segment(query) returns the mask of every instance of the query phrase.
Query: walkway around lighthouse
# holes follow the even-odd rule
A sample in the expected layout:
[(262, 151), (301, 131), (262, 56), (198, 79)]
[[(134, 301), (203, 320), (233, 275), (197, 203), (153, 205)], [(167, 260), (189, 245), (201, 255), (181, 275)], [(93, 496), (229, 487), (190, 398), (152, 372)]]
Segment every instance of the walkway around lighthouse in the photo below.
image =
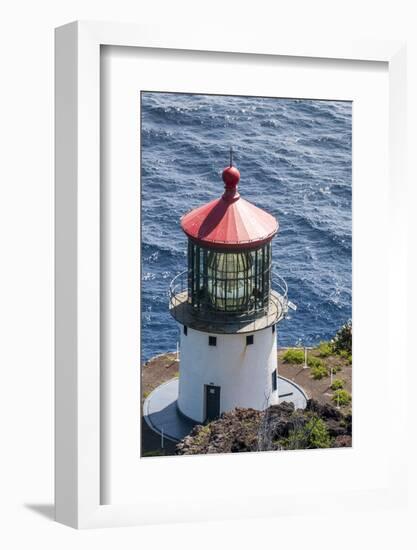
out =
[[(174, 441), (179, 441), (188, 435), (196, 423), (183, 416), (178, 409), (177, 405), (179, 378), (175, 378), (158, 386), (146, 399), (143, 406), (143, 414), (148, 426), (162, 436)], [(278, 389), (280, 397), (280, 402), (287, 401), (294, 403), (295, 408), (305, 408), (307, 403), (307, 397), (301, 388), (294, 383), (279, 376), (278, 383)]]
[[(169, 413), (176, 409), (175, 402), (178, 380), (179, 364), (176, 360), (176, 353), (172, 352), (159, 355), (146, 362), (142, 367), (142, 456), (152, 454), (175, 454), (175, 442), (169, 439), (169, 432), (173, 430)], [(331, 381), (330, 376), (317, 380), (312, 377), (310, 369), (301, 364), (290, 364), (283, 360), (286, 349), (281, 348), (278, 353), (279, 372), (281, 377), (279, 390), (281, 401), (285, 400), (285, 393), (292, 393), (292, 388), (285, 390), (284, 382), (288, 385), (294, 384), (304, 390), (307, 398), (312, 398), (322, 403), (334, 404), (332, 400), (333, 395), (330, 386)], [(348, 359), (333, 354), (324, 360), (327, 367), (334, 368), (337, 373), (334, 377), (342, 380), (347, 391), (351, 393), (352, 389), (352, 366)], [(180, 416), (173, 434), (173, 439), (189, 432), (192, 426), (187, 420)], [(164, 425), (164, 448), (161, 449), (162, 436), (156, 428)], [(309, 357), (319, 357), (319, 349), (308, 350)], [(161, 386), (166, 389), (162, 394), (156, 390)], [(143, 415), (147, 416), (146, 421)]]

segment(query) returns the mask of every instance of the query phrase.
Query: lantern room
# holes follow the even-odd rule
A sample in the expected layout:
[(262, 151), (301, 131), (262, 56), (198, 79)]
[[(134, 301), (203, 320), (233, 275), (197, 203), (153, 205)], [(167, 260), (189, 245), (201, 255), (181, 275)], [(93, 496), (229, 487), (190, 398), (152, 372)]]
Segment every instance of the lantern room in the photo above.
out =
[(211, 249), (200, 245), (190, 240), (188, 248), (188, 294), (189, 302), (194, 310), (210, 310), (225, 314), (256, 315), (264, 312), (268, 305), (271, 286), (271, 246), (270, 242), (252, 250), (235, 250)]
[(238, 191), (240, 174), (231, 159), (230, 165), (221, 172), (225, 190), (220, 197), (185, 214), (180, 221), (182, 229), (188, 238), (188, 269), (173, 279), (170, 289), (170, 312), (178, 322), (201, 330), (232, 333), (237, 330), (237, 324), (241, 330), (260, 330), (277, 322), (285, 316), (288, 304), (286, 282), (272, 271), (272, 240), (278, 230), (278, 222), (275, 217), (241, 197)]
[(188, 250), (188, 302), (196, 314), (215, 313), (232, 317), (236, 315), (250, 317), (262, 315), (269, 309), (271, 288), (271, 267), (272, 263), (271, 242), (278, 229), (278, 222), (273, 216), (250, 203), (241, 197), (238, 191), (240, 172), (231, 164), (222, 173), (225, 189), (221, 197), (184, 215), (181, 220), (181, 227), (189, 239)]

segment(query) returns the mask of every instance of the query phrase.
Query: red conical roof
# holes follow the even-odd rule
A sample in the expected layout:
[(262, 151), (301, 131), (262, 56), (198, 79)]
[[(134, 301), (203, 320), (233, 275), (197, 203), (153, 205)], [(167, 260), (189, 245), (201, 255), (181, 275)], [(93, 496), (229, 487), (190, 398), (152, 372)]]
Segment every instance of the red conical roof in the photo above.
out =
[(262, 245), (272, 239), (278, 229), (278, 222), (276, 218), (242, 198), (237, 191), (237, 187), (240, 177), (239, 171), (234, 166), (230, 166), (224, 169), (222, 177), (226, 187), (223, 196), (191, 211), (181, 218), (181, 226), (186, 235), (194, 241), (204, 246), (228, 248), (233, 249), (251, 248)]

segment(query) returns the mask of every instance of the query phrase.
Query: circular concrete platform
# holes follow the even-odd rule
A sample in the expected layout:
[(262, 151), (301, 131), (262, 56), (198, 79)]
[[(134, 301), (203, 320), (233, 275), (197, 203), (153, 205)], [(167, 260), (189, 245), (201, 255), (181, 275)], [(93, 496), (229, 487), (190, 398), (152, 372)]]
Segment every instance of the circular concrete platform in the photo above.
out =
[[(157, 433), (172, 441), (179, 441), (189, 434), (196, 423), (184, 417), (179, 411), (177, 406), (178, 388), (179, 380), (175, 378), (157, 387), (146, 399), (144, 403), (143, 410), (144, 418), (149, 427)], [(294, 403), (295, 408), (305, 408), (307, 404), (307, 396), (300, 386), (285, 378), (278, 377), (279, 403), (286, 401)]]

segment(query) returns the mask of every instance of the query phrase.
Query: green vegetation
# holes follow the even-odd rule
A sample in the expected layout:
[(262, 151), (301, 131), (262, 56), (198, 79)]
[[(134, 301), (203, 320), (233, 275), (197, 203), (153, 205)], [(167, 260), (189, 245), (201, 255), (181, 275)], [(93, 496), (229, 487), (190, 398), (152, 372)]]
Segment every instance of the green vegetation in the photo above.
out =
[(164, 456), (164, 454), (162, 450), (157, 449), (157, 450), (148, 451), (142, 454), (142, 457), (147, 457), (160, 456)]
[(302, 364), (304, 361), (304, 349), (290, 348), (284, 353), (283, 357), (283, 361), (288, 362), (286, 363)]
[(329, 357), (333, 353), (333, 349), (331, 343), (326, 341), (321, 341), (318, 347), (319, 355), (319, 356), (325, 358), (325, 357)]
[(324, 421), (317, 416), (313, 416), (304, 426), (299, 426), (290, 432), (288, 438), (285, 442), (287, 448), (290, 449), (327, 448), (331, 446), (331, 439), (329, 435), (327, 427)]
[(324, 367), (324, 362), (320, 359), (316, 357), (312, 356), (310, 356), (309, 358), (308, 356), (307, 362), (308, 366), (313, 368)]
[[(351, 356), (352, 352), (352, 325), (351, 321), (349, 321), (341, 327), (336, 334), (334, 338), (331, 342), (332, 347), (335, 352), (343, 356), (345, 355), (346, 357)], [(343, 355), (342, 352), (346, 352)]]
[(316, 380), (320, 380), (325, 377), (329, 375), (328, 370), (325, 366), (313, 366), (310, 371), (312, 378)]
[(350, 363), (348, 364), (352, 364), (352, 355), (346, 350), (342, 350), (338, 352), (339, 356), (345, 359)]
[(336, 390), (343, 389), (344, 383), (345, 382), (341, 379), (334, 379), (333, 382), (330, 387), (331, 387), (332, 390)]
[[(330, 372), (335, 375), (341, 371), (347, 362), (352, 365), (352, 323), (348, 320), (337, 332), (334, 338), (329, 341), (321, 341), (316, 348), (310, 351), (307, 356), (307, 364), (310, 369), (310, 375), (315, 380), (320, 380), (329, 376)], [(305, 357), (303, 348), (288, 348), (282, 356), (283, 362), (300, 365), (304, 363)], [(351, 398), (350, 394), (345, 394), (344, 386), (345, 382), (341, 379), (335, 379), (332, 385), (332, 390), (336, 392), (342, 390), (339, 396), (339, 401), (340, 405), (344, 405), (350, 402)]]
[(210, 428), (210, 424), (206, 424), (208, 425), (200, 425), (198, 431), (195, 436), (195, 440), (198, 445), (202, 445), (205, 442), (209, 440), (211, 430)]
[(332, 399), (335, 403), (341, 406), (345, 406), (349, 404), (350, 403), (352, 398), (350, 393), (347, 391), (343, 389), (337, 389), (334, 393)]
[(318, 417), (314, 417), (306, 424), (306, 430), (309, 431), (309, 442), (312, 448), (326, 448), (330, 447), (331, 442), (327, 427), (324, 421)]
[(349, 364), (352, 364), (352, 356), (349, 352), (345, 350), (342, 350), (338, 352), (338, 355), (343, 359), (347, 361), (348, 361)]
[(151, 392), (150, 391), (146, 391), (144, 392), (143, 393), (143, 398), (145, 399), (149, 396)]
[(278, 405), (273, 405), (263, 412), (252, 409), (238, 408), (227, 413), (223, 413), (220, 418), (203, 427), (197, 426), (176, 447), (177, 454), (182, 454), (234, 453), (297, 449), (329, 448), (351, 445), (352, 423), (350, 409), (345, 412), (336, 410), (333, 405), (326, 404), (310, 399), (305, 409), (295, 409), (291, 403), (285, 402)]

